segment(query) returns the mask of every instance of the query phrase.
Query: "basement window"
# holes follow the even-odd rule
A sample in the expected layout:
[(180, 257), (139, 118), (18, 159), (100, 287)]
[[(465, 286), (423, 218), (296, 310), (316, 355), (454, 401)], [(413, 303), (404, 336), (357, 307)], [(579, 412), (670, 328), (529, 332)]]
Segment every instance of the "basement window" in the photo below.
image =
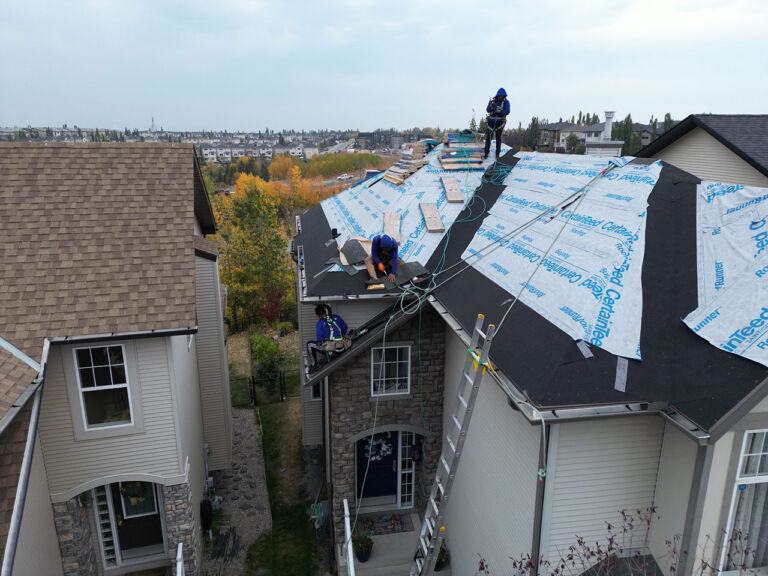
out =
[(381, 396), (401, 394), (408, 394), (410, 390), (410, 346), (392, 346), (371, 348), (371, 396)]
[(74, 350), (76, 362), (78, 384), (83, 418), (86, 429), (128, 425), (133, 423), (127, 370), (126, 370), (124, 350), (122, 344), (98, 347), (78, 348)]

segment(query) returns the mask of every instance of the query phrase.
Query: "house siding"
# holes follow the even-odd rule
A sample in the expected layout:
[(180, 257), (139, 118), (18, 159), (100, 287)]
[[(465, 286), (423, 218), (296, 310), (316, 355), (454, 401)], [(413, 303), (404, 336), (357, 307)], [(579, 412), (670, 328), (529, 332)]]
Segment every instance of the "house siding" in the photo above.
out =
[[(516, 558), (531, 552), (537, 483), (537, 475), (541, 429), (529, 423), (525, 417), (510, 407), (505, 394), (487, 374), (481, 384), (449, 502), (445, 510), (446, 542), (451, 555), (451, 574), (475, 574), (478, 569), (479, 556), (485, 559), (493, 574), (509, 574), (513, 572), (510, 557)], [(451, 329), (447, 329), (445, 352), (446, 388), (444, 399), (444, 423), (450, 416), (466, 354), (466, 347)]]
[(176, 483), (183, 470), (178, 451), (169, 368), (165, 337), (127, 341), (125, 346), (135, 346), (136, 372), (139, 382), (143, 414), (143, 431), (114, 437), (75, 440), (74, 431), (67, 390), (68, 385), (77, 386), (77, 382), (69, 382), (65, 372), (64, 362), (70, 363), (69, 370), (74, 376), (74, 361), (70, 346), (56, 346), (51, 349), (41, 410), (39, 432), (52, 502), (63, 502), (86, 489), (125, 477), (134, 477), (138, 474), (153, 476), (149, 481)]
[(197, 256), (195, 267), (198, 332), (196, 336), (197, 359), (204, 434), (204, 438), (209, 448), (209, 469), (218, 470), (227, 468), (231, 465), (232, 449), (232, 423), (228, 365), (224, 337), (223, 316), (217, 263)]
[[(355, 444), (351, 440), (353, 436), (370, 430), (374, 422), (374, 410), (376, 410), (376, 428), (397, 429), (403, 426), (425, 430), (423, 464), (417, 465), (414, 490), (416, 511), (422, 511), (424, 504), (424, 486), (430, 487), (440, 452), (442, 426), (444, 323), (432, 309), (424, 307), (422, 311), (421, 328), (419, 333), (418, 316), (386, 337), (388, 342), (411, 343), (411, 397), (396, 399), (379, 398), (377, 407), (376, 399), (371, 397), (371, 354), (369, 350), (363, 352), (348, 364), (335, 371), (330, 377), (330, 429), (331, 447), (332, 509), (335, 543), (343, 543), (343, 498), (347, 499), (352, 507), (356, 502)], [(418, 373), (418, 344), (421, 341), (421, 384)]]
[(682, 538), (693, 480), (698, 445), (694, 440), (668, 421), (665, 425), (663, 444), (661, 454), (655, 500), (658, 518), (654, 520), (649, 533), (648, 544), (650, 551), (666, 576), (672, 576), (670, 569), (673, 562), (667, 541), (672, 542), (676, 536)]
[[(547, 475), (542, 526), (543, 541), (541, 547), (543, 558), (554, 564), (568, 554), (569, 546), (576, 544), (576, 534), (589, 542), (606, 542), (608, 535), (606, 522), (618, 527), (619, 536), (618, 545), (629, 545), (621, 537), (622, 521), (620, 511), (646, 510), (653, 505), (661, 451), (664, 423), (658, 416), (632, 416), (628, 417), (565, 423), (552, 426), (549, 454), (550, 468)], [(636, 538), (633, 543), (635, 547), (645, 545)]]
[(36, 439), (33, 460), (16, 553), (13, 572), (13, 576), (58, 576), (63, 574), (62, 562), (47, 483), (40, 441)]
[(657, 153), (657, 157), (693, 174), (703, 180), (715, 181), (762, 187), (768, 187), (768, 178), (746, 162), (740, 157), (701, 128), (697, 127)]
[[(342, 317), (350, 329), (359, 327), (382, 311), (392, 306), (392, 300), (358, 300), (356, 301), (348, 301), (328, 302), (332, 309), (333, 313)], [(311, 400), (311, 388), (302, 385), (302, 442), (307, 446), (317, 446), (323, 443), (322, 423), (323, 419), (323, 402)], [(302, 354), (306, 352), (306, 342), (315, 340), (316, 336), (315, 332), (317, 319), (314, 310), (317, 303), (303, 303), (299, 308), (299, 318), (300, 350)], [(302, 370), (302, 384), (304, 380), (304, 374)]]

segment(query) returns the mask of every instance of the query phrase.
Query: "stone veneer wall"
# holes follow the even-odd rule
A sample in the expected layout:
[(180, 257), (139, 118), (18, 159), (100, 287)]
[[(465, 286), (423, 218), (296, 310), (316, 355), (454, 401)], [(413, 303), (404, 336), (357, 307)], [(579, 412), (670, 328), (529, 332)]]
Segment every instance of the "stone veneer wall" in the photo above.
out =
[(93, 546), (92, 531), (96, 529), (92, 525), (92, 515), (89, 507), (80, 505), (77, 498), (63, 502), (53, 504), (54, 521), (58, 537), (64, 576), (92, 576), (97, 574), (97, 551)]
[[(443, 322), (430, 306), (424, 305), (421, 316), (421, 403), (418, 377), (419, 327), (418, 313), (408, 324), (399, 328), (387, 337), (386, 343), (405, 342), (411, 343), (411, 393), (409, 398), (393, 399), (381, 398), (378, 405), (377, 426), (394, 425), (409, 425), (425, 429), (423, 462), (416, 463), (415, 510), (422, 514), (425, 505), (424, 486), (430, 487), (442, 445), (442, 427), (445, 333)], [(352, 509), (355, 502), (355, 444), (350, 442), (349, 438), (372, 427), (375, 398), (371, 396), (371, 353), (367, 349), (348, 364), (333, 372), (330, 378), (330, 412), (333, 496), (332, 509), (335, 542), (344, 542), (344, 524), (343, 499), (347, 498)]]
[(186, 576), (198, 576), (200, 566), (202, 550), (201, 527), (196, 525), (191, 490), (189, 484), (179, 484), (175, 485), (162, 487), (165, 513), (166, 533), (170, 557), (173, 561), (173, 574), (176, 575), (176, 552), (179, 542), (183, 542), (183, 550)]

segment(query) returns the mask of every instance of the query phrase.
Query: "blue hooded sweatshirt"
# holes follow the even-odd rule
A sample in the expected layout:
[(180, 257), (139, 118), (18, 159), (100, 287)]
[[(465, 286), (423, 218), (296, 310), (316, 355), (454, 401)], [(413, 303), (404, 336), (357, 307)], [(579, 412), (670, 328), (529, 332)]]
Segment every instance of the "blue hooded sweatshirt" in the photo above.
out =
[(396, 275), (398, 258), (398, 246), (397, 241), (387, 235), (379, 235), (374, 238), (372, 242), (372, 250), (371, 254), (376, 268), (383, 260), (387, 262), (390, 258), (392, 262), (392, 265), (391, 273)]
[[(496, 97), (490, 100), (487, 106), (486, 111), (489, 115), (488, 121), (495, 126), (500, 124), (506, 121), (506, 117), (510, 112), (510, 106), (509, 102), (506, 98), (507, 94), (503, 87), (497, 91)], [(501, 101), (496, 98), (500, 96), (502, 96)]]

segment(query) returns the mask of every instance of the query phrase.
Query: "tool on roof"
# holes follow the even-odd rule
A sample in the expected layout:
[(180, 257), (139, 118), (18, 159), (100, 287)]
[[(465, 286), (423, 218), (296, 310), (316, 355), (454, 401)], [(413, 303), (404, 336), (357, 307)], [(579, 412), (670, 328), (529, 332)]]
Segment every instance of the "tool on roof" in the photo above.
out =
[[(446, 530), (443, 523), (445, 507), (448, 503), (481, 382), (488, 363), (488, 355), (496, 327), (490, 323), (485, 334), (482, 330), (485, 320), (481, 313), (477, 318), (464, 367), (461, 374), (454, 406), (451, 415), (451, 422), (449, 431), (446, 435), (426, 509), (416, 552), (410, 571), (410, 576), (432, 576), (438, 555), (446, 535)], [(482, 339), (482, 346), (479, 352), (477, 348)]]

